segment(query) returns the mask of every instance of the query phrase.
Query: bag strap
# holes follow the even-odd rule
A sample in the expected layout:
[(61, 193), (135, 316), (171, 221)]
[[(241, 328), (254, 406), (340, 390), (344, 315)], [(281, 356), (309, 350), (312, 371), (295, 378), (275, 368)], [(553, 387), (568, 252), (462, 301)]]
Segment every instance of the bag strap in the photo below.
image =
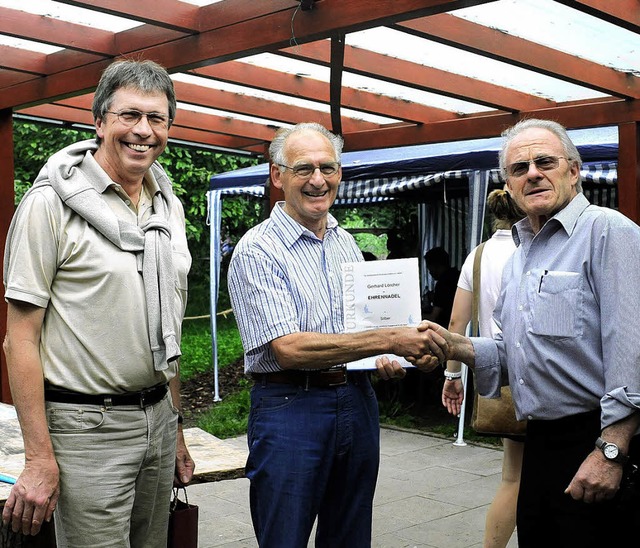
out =
[(185, 486), (175, 487), (174, 485), (173, 490), (173, 496), (170, 504), (170, 508), (173, 512), (177, 506), (179, 499), (180, 490), (182, 490), (184, 494), (185, 503), (188, 504), (187, 491)]
[(471, 330), (472, 336), (479, 336), (479, 307), (480, 285), (480, 269), (482, 253), (486, 242), (482, 242), (476, 249), (473, 266), (473, 289), (472, 312), (471, 320), (472, 324)]

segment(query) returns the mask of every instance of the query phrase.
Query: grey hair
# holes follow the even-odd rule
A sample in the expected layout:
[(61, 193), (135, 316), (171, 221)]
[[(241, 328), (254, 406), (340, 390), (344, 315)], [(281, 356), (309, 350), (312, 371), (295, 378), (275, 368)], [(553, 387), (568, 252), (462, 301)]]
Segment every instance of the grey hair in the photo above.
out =
[(109, 65), (104, 71), (97, 86), (94, 96), (92, 107), (93, 120), (102, 119), (111, 106), (115, 92), (122, 88), (132, 88), (145, 93), (163, 92), (168, 99), (169, 119), (174, 120), (176, 112), (176, 97), (173, 83), (166, 69), (157, 63), (150, 60), (137, 61), (131, 60), (120, 60)]
[[(502, 147), (499, 154), (499, 165), (502, 176), (505, 181), (507, 180), (506, 163), (506, 156), (508, 148), (515, 137), (525, 130), (533, 128), (537, 128), (546, 130), (554, 134), (560, 140), (565, 155), (570, 162), (577, 162), (579, 172), (582, 166), (582, 160), (578, 151), (575, 145), (570, 138), (565, 127), (555, 121), (531, 118), (522, 120), (506, 130), (502, 134), (503, 140)], [(579, 176), (576, 185), (577, 192), (582, 192), (581, 176)]]
[[(285, 144), (289, 137), (294, 134), (306, 131), (314, 131), (322, 135), (328, 139), (334, 149), (335, 161), (341, 163), (341, 157), (344, 141), (342, 137), (331, 132), (319, 123), (312, 122), (300, 123), (290, 128), (283, 128), (277, 131), (269, 147), (269, 155), (273, 163), (277, 165), (287, 163), (284, 153)], [(285, 169), (280, 167), (281, 172)]]

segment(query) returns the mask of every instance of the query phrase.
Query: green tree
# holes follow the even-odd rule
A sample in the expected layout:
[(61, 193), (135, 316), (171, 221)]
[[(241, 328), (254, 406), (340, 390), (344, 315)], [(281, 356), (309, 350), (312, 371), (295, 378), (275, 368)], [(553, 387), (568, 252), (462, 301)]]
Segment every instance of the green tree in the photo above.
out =
[(49, 157), (55, 152), (77, 141), (93, 137), (96, 133), (30, 122), (23, 122), (14, 120), (13, 128), (14, 136), (14, 180), (15, 204), (17, 205)]

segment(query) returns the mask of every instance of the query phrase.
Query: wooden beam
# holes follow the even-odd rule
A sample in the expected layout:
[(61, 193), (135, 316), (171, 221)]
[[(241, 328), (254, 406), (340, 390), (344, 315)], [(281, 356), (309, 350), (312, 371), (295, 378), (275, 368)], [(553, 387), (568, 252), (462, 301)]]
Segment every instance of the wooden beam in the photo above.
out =
[(533, 118), (552, 119), (571, 129), (621, 124), (630, 121), (640, 122), (640, 101), (608, 100), (586, 104), (560, 105), (556, 108), (512, 114), (497, 114), (469, 117), (454, 121), (446, 121), (420, 126), (409, 126), (345, 134), (345, 151), (362, 150), (429, 143), (445, 142), (499, 136), (503, 130), (513, 125), (522, 118)]
[(428, 38), (448, 45), (544, 74), (578, 85), (594, 89), (606, 94), (626, 98), (640, 98), (640, 78), (628, 72), (624, 72), (511, 35), (501, 30), (474, 23), (449, 14), (441, 14), (399, 23), (393, 28), (402, 29), (424, 38)]
[(601, 0), (556, 0), (557, 2), (572, 8), (583, 12), (634, 32), (638, 33), (640, 30), (640, 11), (637, 0), (620, 0), (605, 2)]
[(0, 68), (40, 76), (45, 75), (46, 54), (30, 51), (24, 49), (4, 45), (0, 45)]
[[(496, 109), (516, 112), (530, 109), (551, 107), (556, 103), (540, 97), (453, 73), (347, 45), (345, 49), (345, 59), (344, 64), (347, 71), (424, 91), (432, 92), (462, 100), (484, 105)], [(288, 57), (329, 66), (331, 62), (329, 44), (324, 41), (315, 42), (281, 50), (280, 54)]]
[[(280, 11), (235, 24), (142, 49), (137, 52), (140, 57), (155, 60), (172, 72), (182, 71), (289, 46), (292, 39), (292, 23), (297, 43), (302, 43), (326, 38), (336, 31), (350, 32), (458, 8), (485, 3), (493, 0), (395, 0), (391, 2), (368, 3), (357, 0), (322, 0), (313, 11), (296, 13), (296, 6)], [(112, 59), (106, 59), (30, 82), (23, 83), (4, 90), (0, 94), (0, 109), (11, 107), (23, 108), (91, 91), (96, 86), (102, 72), (110, 63)], [(234, 5), (236, 0), (226, 0), (211, 7), (220, 6), (220, 10)]]
[(31, 80), (37, 77), (31, 74), (13, 71), (0, 68), (0, 89)]
[(627, 216), (635, 222), (640, 224), (640, 129), (638, 121), (619, 124), (618, 129), (619, 136), (617, 177), (618, 189), (618, 203), (620, 212)]
[(345, 35), (342, 33), (336, 33), (331, 38), (331, 53), (330, 76), (330, 100), (331, 130), (338, 135), (342, 135), (341, 107), (342, 105), (342, 79), (344, 63)]
[[(4, 250), (10, 223), (13, 216), (15, 196), (14, 191), (13, 130), (12, 113), (11, 109), (0, 110), (0, 247)], [(0, 350), (0, 401), (7, 403), (12, 403), (6, 365), (6, 359), (2, 350)], [(4, 342), (7, 326), (7, 306), (4, 296), (4, 284), (0, 284), (0, 340)], [(0, 265), (0, 274), (4, 274), (2, 265)]]
[(86, 1), (76, 0), (58, 0), (59, 3), (89, 9), (93, 11), (127, 18), (165, 28), (190, 33), (196, 33), (199, 27), (198, 16), (198, 7), (188, 3), (174, 0), (153, 0), (153, 7), (144, 2), (132, 2), (128, 0), (90, 0)]
[[(281, 94), (330, 104), (329, 86), (326, 82), (310, 78), (304, 75), (290, 74), (239, 61), (227, 61), (227, 62), (188, 71), (196, 75), (239, 85)], [(342, 86), (342, 104), (345, 108), (414, 123), (427, 123), (433, 121), (458, 118), (459, 114), (446, 110), (428, 106), (406, 100), (402, 100), (354, 88)]]
[(61, 47), (66, 47), (92, 53), (110, 54), (114, 49), (114, 33), (98, 28), (72, 23), (53, 17), (43, 16), (5, 7), (0, 7), (0, 33), (22, 39), (27, 39)]
[[(278, 122), (293, 124), (300, 122), (314, 121), (331, 128), (331, 119), (328, 113), (302, 107), (293, 108), (287, 104), (266, 99), (189, 84), (182, 82), (175, 82), (176, 95), (181, 102), (210, 107), (225, 111), (244, 114), (257, 117), (264, 118)], [(379, 128), (379, 124), (348, 118), (343, 121), (345, 131), (354, 131)]]
[[(77, 68), (105, 58), (100, 56), (73, 50), (63, 50), (48, 55), (8, 46), (0, 45), (0, 68), (4, 68), (20, 74), (25, 74), (31, 76), (28, 80), (32, 85), (41, 87), (46, 80), (45, 76)], [(16, 82), (17, 85), (27, 80), (23, 79)], [(7, 89), (1, 89), (0, 93), (7, 93)]]

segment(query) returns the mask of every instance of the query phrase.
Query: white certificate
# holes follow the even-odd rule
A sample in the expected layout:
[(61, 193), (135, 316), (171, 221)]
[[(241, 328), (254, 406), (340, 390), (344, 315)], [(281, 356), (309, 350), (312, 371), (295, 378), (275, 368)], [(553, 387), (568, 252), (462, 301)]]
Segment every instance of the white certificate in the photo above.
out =
[[(348, 263), (342, 265), (344, 324), (346, 333), (386, 327), (409, 326), (417, 325), (421, 319), (421, 307), (417, 258), (383, 260)], [(375, 369), (375, 361), (378, 355), (346, 364), (349, 369)], [(388, 354), (389, 358), (398, 360), (404, 367), (412, 366), (403, 357)]]

